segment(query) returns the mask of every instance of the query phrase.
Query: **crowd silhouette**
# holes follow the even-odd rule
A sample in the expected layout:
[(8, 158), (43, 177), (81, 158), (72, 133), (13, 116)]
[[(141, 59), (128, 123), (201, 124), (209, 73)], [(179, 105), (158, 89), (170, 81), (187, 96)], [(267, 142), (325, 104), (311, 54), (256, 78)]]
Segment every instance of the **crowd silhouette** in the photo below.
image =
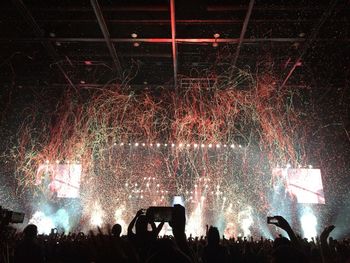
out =
[(72, 262), (90, 263), (109, 262), (133, 262), (137, 263), (180, 262), (188, 263), (237, 262), (247, 263), (260, 262), (286, 263), (290, 262), (307, 263), (321, 262), (325, 263), (350, 262), (350, 244), (348, 239), (338, 241), (329, 237), (335, 226), (327, 226), (319, 236), (310, 240), (304, 239), (295, 234), (288, 222), (282, 216), (276, 216), (276, 226), (284, 230), (289, 238), (280, 235), (273, 240), (262, 238), (256, 240), (252, 238), (229, 238), (221, 237), (218, 229), (214, 226), (207, 227), (206, 236), (200, 237), (186, 237), (185, 230), (186, 220), (184, 207), (180, 205), (175, 205), (172, 211), (172, 218), (169, 224), (172, 229), (172, 235), (159, 236), (164, 223), (163, 221), (157, 226), (142, 210), (138, 211), (129, 225), (126, 236), (121, 236), (122, 230), (120, 225), (116, 224), (106, 230), (91, 231), (87, 234), (79, 233), (60, 234), (54, 231), (49, 235), (38, 235), (37, 227), (33, 224), (27, 225), (22, 233), (11, 231), (4, 226), (1, 231), (1, 255), (0, 262), (8, 263), (35, 262), (59, 263)]

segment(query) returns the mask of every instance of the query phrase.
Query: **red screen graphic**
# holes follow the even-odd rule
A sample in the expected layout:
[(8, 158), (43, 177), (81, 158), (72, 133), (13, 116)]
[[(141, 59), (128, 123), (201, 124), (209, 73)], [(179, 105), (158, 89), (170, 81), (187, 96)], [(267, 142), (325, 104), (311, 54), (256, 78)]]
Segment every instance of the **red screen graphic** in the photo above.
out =
[(298, 169), (280, 168), (274, 168), (273, 171), (274, 186), (275, 188), (279, 185), (285, 188), (285, 191), (296, 198), (298, 203), (310, 203), (325, 204), (325, 200), (321, 175), (320, 169), (308, 169), (302, 168)]

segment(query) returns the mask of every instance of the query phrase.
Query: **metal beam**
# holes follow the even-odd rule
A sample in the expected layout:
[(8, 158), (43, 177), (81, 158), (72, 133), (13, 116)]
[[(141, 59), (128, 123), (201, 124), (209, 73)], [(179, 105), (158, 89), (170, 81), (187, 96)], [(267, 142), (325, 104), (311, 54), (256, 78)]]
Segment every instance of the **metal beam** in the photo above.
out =
[[(25, 5), (22, 0), (12, 0), (12, 1), (17, 8), (21, 13), (24, 19), (26, 20), (27, 24), (31, 26), (36, 36), (41, 39), (40, 41), (46, 50), (49, 56), (56, 62), (60, 60), (58, 55), (56, 51), (48, 39), (44, 38), (44, 34), (34, 18), (31, 13)], [(55, 63), (55, 64), (63, 75), (66, 80), (71, 87), (75, 89), (75, 87), (68, 75), (63, 68), (59, 63)]]
[[(37, 37), (35, 38), (0, 38), (0, 43), (9, 42), (29, 43), (42, 42), (44, 41), (49, 42), (66, 42), (68, 43), (93, 42), (97, 43), (101, 42), (105, 42), (105, 38), (90, 38), (68, 37), (51, 38), (41, 37)], [(239, 38), (217, 38), (219, 39), (211, 38), (176, 38), (176, 43), (184, 43), (182, 44), (191, 43), (189, 44), (198, 43), (217, 43), (236, 44), (239, 42)], [(111, 42), (116, 43), (134, 43), (132, 42), (148, 43), (171, 44), (173, 40), (170, 38), (111, 38)], [(243, 39), (242, 43), (255, 43), (272, 42), (287, 43), (302, 42), (306, 42), (306, 38), (252, 38), (250, 39)], [(350, 38), (317, 38), (313, 40), (316, 42), (349, 42)]]
[(252, 11), (254, 4), (254, 0), (250, 0), (250, 1), (247, 12), (245, 18), (240, 35), (240, 36), (237, 48), (236, 47), (236, 52), (232, 60), (232, 63), (231, 63), (233, 67), (234, 68), (238, 59), (240, 51), (240, 49), (244, 40), (244, 38), (247, 28)]
[(281, 85), (280, 84), (280, 89), (282, 89), (286, 84), (288, 80), (292, 75), (296, 68), (301, 65), (303, 56), (305, 55), (308, 49), (311, 45), (316, 39), (316, 37), (321, 27), (330, 15), (336, 6), (337, 0), (333, 0), (330, 4), (329, 6), (324, 12), (321, 18), (318, 22), (316, 26), (312, 29), (310, 37), (307, 40), (303, 48), (292, 67), (284, 79)]
[[(224, 25), (241, 24), (243, 20), (239, 19), (176, 19), (176, 25), (201, 25), (205, 24), (216, 25)], [(167, 19), (108, 19), (109, 24), (127, 25), (131, 24), (144, 25), (168, 25), (172, 23)], [(316, 19), (274, 19), (250, 19), (249, 22), (251, 24), (274, 23), (314, 23)], [(77, 18), (51, 18), (47, 18), (37, 19), (38, 22), (43, 23), (58, 23), (62, 24), (67, 23), (95, 23), (95, 19), (91, 19), (83, 18), (85, 19)], [(342, 23), (345, 21), (338, 18), (338, 19), (328, 20), (333, 23)], [(15, 18), (10, 18), (6, 21), (15, 21)]]
[(175, 4), (174, 0), (170, 0), (170, 7), (171, 25), (171, 31), (172, 39), (171, 37), (172, 49), (173, 64), (174, 78), (174, 86), (176, 90), (177, 88), (177, 55), (176, 36), (176, 29), (175, 10)]
[(100, 7), (97, 0), (91, 0), (91, 4), (93, 8), (98, 22), (108, 48), (114, 64), (114, 69), (117, 73), (120, 78), (122, 77), (122, 70), (119, 59), (112, 41), (111, 40), (109, 32), (105, 21)]

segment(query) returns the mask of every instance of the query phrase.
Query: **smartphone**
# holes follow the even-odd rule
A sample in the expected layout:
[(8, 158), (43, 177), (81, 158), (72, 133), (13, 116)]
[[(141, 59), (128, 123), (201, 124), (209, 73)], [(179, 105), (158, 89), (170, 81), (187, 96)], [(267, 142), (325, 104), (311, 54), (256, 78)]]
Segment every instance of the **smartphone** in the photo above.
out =
[(162, 222), (162, 221), (166, 222), (170, 222), (172, 219), (173, 207), (149, 207), (147, 210), (146, 215), (149, 219), (150, 220), (156, 222)]
[(272, 224), (277, 225), (279, 222), (277, 218), (273, 217), (267, 217), (267, 224)]

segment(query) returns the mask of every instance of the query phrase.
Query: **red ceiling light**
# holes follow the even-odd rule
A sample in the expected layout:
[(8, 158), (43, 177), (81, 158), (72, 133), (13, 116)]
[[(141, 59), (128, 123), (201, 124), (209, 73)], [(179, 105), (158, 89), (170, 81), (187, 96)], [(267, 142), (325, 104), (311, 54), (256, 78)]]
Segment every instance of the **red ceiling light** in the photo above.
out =
[(215, 33), (213, 36), (215, 37), (213, 38), (219, 38), (220, 36), (220, 34), (219, 33)]
[(92, 61), (88, 60), (85, 60), (84, 63), (86, 65), (92, 65)]

